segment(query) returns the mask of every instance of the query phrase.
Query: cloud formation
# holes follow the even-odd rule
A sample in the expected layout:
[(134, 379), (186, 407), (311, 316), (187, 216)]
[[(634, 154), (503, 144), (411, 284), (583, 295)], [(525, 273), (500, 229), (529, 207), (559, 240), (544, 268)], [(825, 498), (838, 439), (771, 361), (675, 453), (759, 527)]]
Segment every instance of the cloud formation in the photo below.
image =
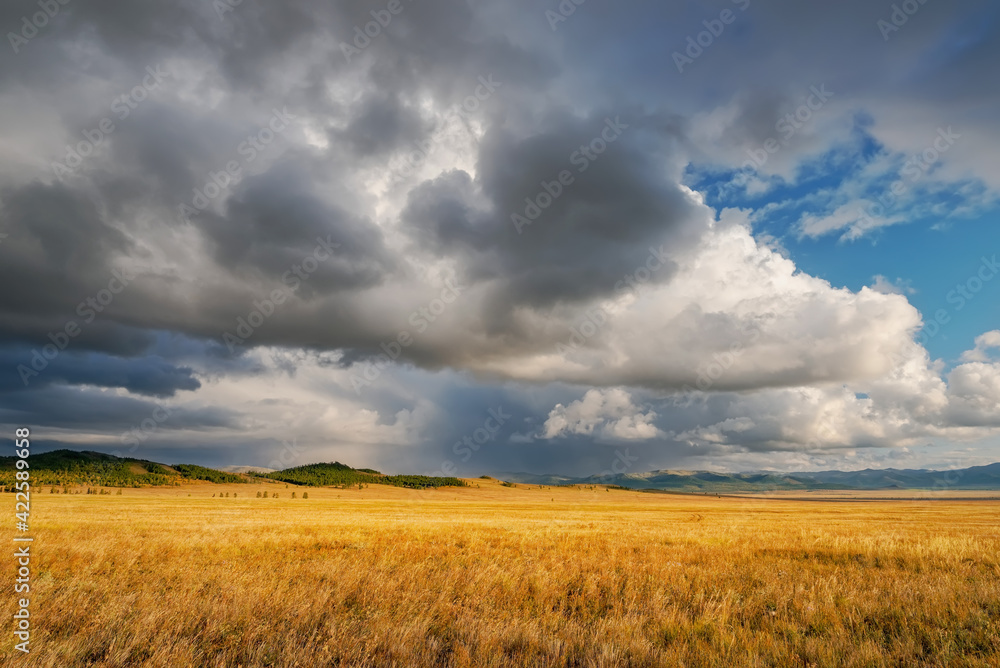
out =
[[(847, 288), (804, 270), (779, 239), (857, 241), (918, 220), (971, 218), (997, 205), (998, 118), (976, 110), (996, 108), (997, 12), (986, 0), (930, 4), (887, 40), (877, 26), (885, 8), (855, 0), (837, 5), (726, 3), (746, 11), (679, 73), (673, 55), (719, 11), (638, 3), (584, 4), (553, 32), (542, 8), (530, 3), (413, 3), (359, 46), (371, 9), (365, 2), (270, 1), (226, 7), (184, 0), (164, 4), (94, 0), (68, 4), (30, 39), (12, 40), (0, 67), (0, 283), (0, 387), (5, 421), (49, 425), (61, 442), (109, 447), (161, 401), (177, 409), (141, 447), (265, 466), (293, 430), (306, 456), (436, 468), (441, 446), (476, 424), (462, 394), (517, 406), (517, 424), (469, 467), (606, 466), (602, 447), (618, 440), (645, 444), (648, 463), (721, 455), (911, 448), (925, 441), (990, 439), (997, 425), (997, 331), (984, 333), (958, 363), (936, 361), (915, 341), (925, 321), (905, 284), (877, 275), (871, 287)], [(33, 3), (15, 2), (0, 8), (0, 24), (16, 35)], [(196, 454), (203, 443), (224, 454)]]

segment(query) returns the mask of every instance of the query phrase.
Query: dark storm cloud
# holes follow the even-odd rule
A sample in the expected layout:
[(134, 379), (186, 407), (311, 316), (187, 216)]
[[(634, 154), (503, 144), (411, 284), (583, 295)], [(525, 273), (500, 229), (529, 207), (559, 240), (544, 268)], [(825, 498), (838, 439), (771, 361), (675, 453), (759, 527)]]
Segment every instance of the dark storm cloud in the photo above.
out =
[[(482, 74), (495, 72), (515, 96), (517, 81), (530, 81), (529, 88), (556, 72), (533, 53), (481, 28), (479, 16), (462, 2), (410, 7), (354, 67), (354, 73), (367, 71), (368, 91), (348, 107), (327, 101), (320, 92), (347, 63), (333, 62), (321, 71), (311, 69), (300, 87), (286, 87), (269, 76), (271, 68), (307, 62), (318, 42), (340, 57), (339, 40), (352, 37), (352, 21), (370, 21), (367, 4), (274, 3), (240, 6), (217, 17), (206, 3), (126, 3), (108, 1), (67, 5), (31, 48), (48, 41), (44, 53), (22, 53), (24, 67), (107, 80), (106, 90), (121, 91), (142, 80), (147, 63), (168, 65), (169, 80), (126, 118), (115, 118), (114, 132), (103, 139), (105, 151), (86, 158), (65, 183), (8, 185), (3, 216), (11, 240), (0, 248), (5, 281), (17, 280), (31, 288), (5, 297), (5, 339), (37, 343), (70, 319), (80, 300), (102, 289), (120, 256), (149, 261), (148, 243), (133, 243), (152, 229), (192, 224), (210, 244), (217, 266), (237, 281), (263, 276), (265, 295), (321, 238), (340, 245), (343, 254), (321, 266), (299, 294), (306, 299), (376, 286), (398, 271), (378, 228), (355, 200), (337, 201), (337, 192), (316, 196), (321, 183), (361, 155), (386, 156), (415, 139), (426, 137), (434, 127), (413, 111), (414, 97), (429, 92), (444, 102), (464, 99)], [(178, 280), (155, 270), (117, 299), (91, 331), (117, 331), (114, 326), (169, 328), (199, 336), (216, 336), (246, 310), (247, 298), (222, 285), (206, 285), (196, 304), (171, 292)], [(296, 154), (297, 168), (279, 158), (293, 141), (272, 149), (220, 195), (211, 208), (180, 224), (172, 211), (191, 201), (237, 154), (242, 141), (265, 122), (272, 109), (287, 104), (307, 121), (344, 123), (345, 130), (329, 130), (333, 141), (326, 156)], [(375, 346), (385, 333), (366, 331), (349, 304), (332, 302), (326, 306), (350, 324), (317, 334), (290, 314), (283, 331), (262, 333), (253, 343), (305, 343), (332, 348), (345, 345)], [(78, 81), (47, 92), (65, 118), (71, 143), (108, 114), (109, 96), (82, 88)], [(253, 104), (211, 108), (178, 103), (178, 92), (186, 86), (184, 58), (219, 67), (189, 93), (196, 96), (242, 95)], [(106, 57), (88, 64), (57, 56), (81, 38)], [(73, 343), (81, 350), (106, 347), (86, 332)], [(88, 95), (78, 104), (68, 104), (73, 93)], [(65, 160), (61, 149), (51, 158)], [(34, 84), (51, 85), (42, 76)], [(304, 110), (295, 103), (314, 102)]]
[(0, 291), (0, 341), (41, 347), (53, 343), (51, 336), (71, 337), (73, 352), (89, 350), (128, 356), (141, 355), (152, 342), (147, 320), (130, 315), (138, 303), (136, 260), (144, 262), (143, 254), (123, 230), (109, 221), (104, 203), (81, 191), (59, 183), (48, 185), (34, 181), (22, 187), (9, 189), (2, 196), (0, 223), (8, 235), (0, 246), (0, 284), (13, 288)]
[(34, 183), (23, 188), (5, 191), (0, 195), (3, 205), (0, 217), (8, 237), (0, 247), (0, 284), (20, 288), (0, 291), (0, 310), (7, 313), (28, 311), (38, 314), (58, 313), (75, 307), (74, 295), (94, 291), (107, 281), (107, 271), (113, 257), (130, 252), (132, 246), (126, 236), (105, 221), (97, 204), (91, 199), (60, 184), (47, 185)]
[(114, 134), (109, 137), (110, 159), (105, 163), (93, 158), (84, 166), (90, 168), (90, 175), (111, 205), (123, 208), (155, 205), (163, 208), (162, 223), (168, 224), (178, 218), (177, 211), (180, 204), (192, 205), (193, 191), (203, 189), (211, 180), (212, 173), (225, 173), (225, 165), (230, 161), (239, 158), (238, 149), (251, 133), (255, 133), (267, 120), (268, 115), (247, 113), (220, 117), (187, 109), (152, 98), (144, 103), (126, 119), (118, 121)]
[(358, 217), (334, 205), (326, 204), (313, 193), (310, 174), (290, 162), (284, 162), (265, 174), (247, 179), (228, 202), (225, 216), (205, 214), (202, 226), (215, 244), (215, 256), (221, 265), (234, 269), (257, 269), (276, 280), (315, 249), (319, 239), (338, 246), (335, 256), (323, 262), (306, 284), (310, 289), (326, 293), (371, 286), (378, 283), (389, 271), (392, 261), (383, 244), (382, 232), (369, 221)]
[[(326, 3), (294, 0), (261, 3), (219, 15), (214, 3), (185, 0), (163, 3), (147, 0), (93, 0), (81, 3), (74, 1), (62, 6), (56, 17), (17, 54), (22, 61), (45, 57), (84, 38), (106, 53), (131, 63), (138, 73), (149, 62), (169, 53), (185, 50), (216, 61), (228, 78), (242, 85), (258, 85), (264, 72), (263, 64), (291, 48), (299, 37), (315, 30), (317, 16), (335, 16)], [(6, 4), (0, 16), (0, 26), (20, 27), (21, 17), (38, 11), (37, 2), (21, 0)], [(15, 71), (30, 69), (32, 64), (17, 62), (10, 68)]]
[(357, 157), (364, 158), (373, 156), (383, 157), (390, 151), (405, 143), (421, 138), (430, 130), (415, 111), (404, 106), (397, 95), (380, 91), (370, 93), (365, 99), (351, 109), (351, 117), (345, 129), (332, 131), (334, 138), (349, 146)]
[[(349, 67), (363, 67), (369, 63), (368, 81), (374, 86), (391, 94), (428, 91), (446, 106), (470, 95), (469, 85), (475, 86), (476, 77), (492, 73), (502, 81), (516, 82), (531, 91), (540, 90), (543, 84), (559, 73), (552, 58), (536, 45), (526, 44), (477, 8), (460, 0), (447, 0), (443, 2), (403, 4), (406, 9), (394, 18), (383, 34), (373, 39), (361, 58), (355, 58)], [(372, 20), (370, 2), (356, 0), (344, 4), (337, 23), (330, 25), (331, 34), (336, 43), (353, 44), (355, 27), (362, 27)], [(334, 54), (339, 60), (344, 58), (339, 46)]]
[[(369, 355), (398, 333), (371, 315), (378, 307), (363, 297), (365, 289), (413, 279), (386, 248), (383, 223), (374, 222), (370, 205), (343, 188), (331, 192), (329, 182), (357, 179), (351, 168), (358, 155), (386, 158), (431, 129), (413, 110), (417, 97), (430, 91), (439, 105), (462, 98), (482, 73), (495, 73), (504, 84), (495, 97), (499, 113), (481, 116), (486, 132), (477, 148), (475, 180), (461, 172), (446, 173), (411, 190), (399, 227), (430, 260), (450, 259), (466, 286), (489, 284), (481, 303), (462, 305), (482, 318), (466, 325), (482, 337), (479, 347), (499, 339), (507, 350), (542, 345), (518, 330), (511, 311), (524, 306), (545, 309), (615, 294), (615, 285), (647, 260), (651, 248), (679, 256), (703, 231), (693, 220), (696, 207), (677, 183), (682, 125), (668, 112), (631, 104), (572, 113), (537, 87), (555, 74), (550, 42), (516, 46), (503, 29), (493, 35), (465, 3), (411, 6), (353, 63), (350, 75), (363, 78), (362, 93), (344, 106), (330, 102), (300, 109), (295, 101), (319, 99), (317, 79), (284, 90), (266, 71), (303, 59), (309, 36), (332, 35), (335, 57), (337, 35), (350, 36), (351, 16), (367, 17), (366, 4), (344, 4), (339, 18), (299, 2), (283, 8), (267, 3), (260, 7), (246, 5), (187, 30), (182, 24), (189, 16), (165, 17), (152, 10), (147, 25), (134, 6), (96, 31), (101, 45), (120, 59), (182, 54), (180, 44), (201, 45), (192, 51), (199, 59), (227, 65), (200, 83), (199, 96), (240, 96), (253, 104), (222, 104), (219, 109), (178, 103), (175, 95), (147, 101), (108, 138), (111, 160), (96, 157), (81, 169), (86, 199), (108, 222), (90, 216), (89, 241), (105, 252), (91, 258), (107, 265), (123, 230), (147, 237), (135, 220), (137, 213), (151, 207), (158, 227), (191, 225), (208, 244), (214, 265), (203, 269), (208, 281), (196, 295), (178, 294), (179, 277), (141, 281), (110, 309), (107, 319), (134, 327), (156, 327), (214, 339), (232, 328), (322, 237), (342, 245), (343, 252), (318, 268), (293, 304), (253, 335), (248, 345), (304, 345), (323, 349), (354, 348)], [(303, 126), (313, 124), (333, 140), (326, 150), (301, 150), (302, 134), (281, 138), (207, 209), (183, 224), (171, 213), (238, 154), (239, 143), (287, 100)], [(404, 357), (432, 367), (461, 362), (474, 354), (457, 334), (443, 343), (428, 337), (403, 353)], [(511, 221), (566, 171), (574, 180), (520, 235)], [(52, 258), (40, 255), (32, 267), (20, 267), (19, 276), (31, 285), (50, 279)], [(33, 323), (35, 304), (21, 303), (16, 321)], [(607, 148), (595, 157), (580, 149), (597, 141)], [(44, 338), (52, 322), (38, 322), (32, 339)], [(654, 282), (669, 281), (673, 267), (669, 261)], [(237, 75), (230, 59), (247, 50)], [(335, 63), (324, 75), (334, 81), (343, 68)], [(91, 21), (91, 9), (83, 9), (74, 21)]]
[[(60, 386), (51, 386), (38, 391), (5, 394), (0, 412), (0, 424), (34, 424), (59, 429), (70, 429), (88, 432), (94, 430), (115, 436), (113, 443), (120, 448), (118, 434), (135, 427), (151, 415), (160, 404), (129, 397), (117, 396), (113, 392)], [(188, 407), (183, 405), (171, 407), (169, 417), (158, 426), (164, 432), (180, 430), (199, 430), (237, 427), (240, 416), (231, 410), (215, 407)]]
[[(155, 342), (155, 333), (148, 329), (125, 326), (104, 320), (95, 320), (89, 325), (75, 314), (68, 319), (27, 317), (7, 322), (0, 341), (9, 346), (23, 346), (26, 359), (30, 358), (32, 349), (40, 349), (47, 345), (62, 345), (74, 352), (88, 351), (126, 358), (133, 358), (149, 353)], [(68, 336), (67, 329), (71, 332), (80, 332), (75, 336)], [(63, 336), (69, 337), (67, 343)], [(85, 308), (87, 302), (81, 302)], [(61, 341), (54, 344), (54, 339)]]
[(48, 351), (42, 352), (37, 349), (9, 348), (0, 352), (0, 369), (5, 370), (0, 376), (0, 393), (24, 392), (26, 388), (33, 390), (53, 384), (90, 385), (101, 387), (121, 387), (138, 394), (162, 397), (174, 396), (178, 390), (196, 390), (202, 385), (193, 375), (193, 369), (186, 367), (177, 367), (158, 357), (148, 356), (136, 359), (125, 359), (97, 353), (61, 352), (49, 360)]
[[(774, 122), (808, 85), (827, 83), (842, 100), (893, 99), (948, 113), (990, 108), (997, 94), (990, 72), (1000, 44), (986, 2), (957, 3), (978, 13), (972, 24), (956, 19), (955, 4), (928, 2), (888, 44), (875, 25), (891, 8), (867, 3), (751, 2), (686, 72), (679, 74), (671, 55), (723, 9), (742, 3), (586, 3), (553, 32), (537, 3), (410, 2), (360, 54), (346, 60), (341, 49), (380, 7), (365, 1), (247, 0), (219, 14), (218, 3), (201, 0), (73, 0), (18, 53), (0, 58), (0, 93), (34, 104), (36, 137), (6, 136), (0, 170), (0, 316), (2, 420), (117, 431), (146, 417), (153, 404), (115, 396), (114, 388), (155, 397), (205, 396), (213, 382), (265, 373), (244, 349), (258, 346), (342, 352), (332, 366), (368, 359), (396, 336), (409, 313), (435, 296), (422, 282), (445, 264), (467, 289), (451, 320), (404, 350), (399, 361), (437, 368), (551, 348), (569, 334), (554, 314), (552, 332), (522, 331), (514, 315), (528, 311), (543, 315), (606, 297), (655, 250), (681, 257), (704, 232), (705, 217), (681, 184), (684, 165), (699, 150), (690, 134), (694, 114), (733, 105), (716, 142), (738, 153), (772, 135)], [(518, 427), (467, 462), (466, 472), (518, 469), (588, 474), (608, 468), (615, 448), (583, 437), (543, 443), (532, 437), (552, 406), (576, 398), (564, 387), (533, 402), (491, 387), (477, 393), (460, 384), (433, 397), (441, 409), (410, 453), (386, 445), (376, 456), (400, 469), (434, 466), (497, 405), (509, 406)], [(464, 170), (445, 165), (382, 193), (377, 172), (434, 135), (441, 111), (468, 98), (487, 74), (503, 84), (473, 115)], [(137, 108), (72, 175), (53, 180), (51, 164), (110, 112), (111, 100), (142, 82), (148, 66), (167, 66), (172, 75)], [(25, 390), (15, 369), (79, 315), (79, 304), (104, 290), (127, 258), (139, 274)], [(315, 248), (319, 238), (341, 246), (236, 353), (219, 340)], [(387, 384), (368, 396), (382, 421), (408, 408), (430, 381), (421, 376), (404, 391)], [(176, 212), (233, 160), (240, 161), (241, 176), (188, 221)], [(251, 162), (238, 147), (285, 107), (297, 119)], [(659, 419), (662, 431), (678, 431), (730, 417), (719, 402)], [(511, 221), (566, 169), (574, 179), (520, 234)], [(241, 435), (218, 445), (264, 466), (272, 459), (276, 441)], [(206, 408), (204, 414), (178, 412), (170, 428), (237, 427), (238, 419), (223, 409)], [(607, 118), (628, 126), (583, 172), (573, 154), (605, 131)], [(0, 29), (16, 31), (36, 0), (21, 0), (0, 6)], [(190, 445), (190, 439), (159, 433), (145, 445), (152, 454)], [(692, 346), (726, 331), (691, 329)], [(759, 426), (746, 439), (765, 444), (777, 435)], [(276, 366), (291, 377), (303, 360), (288, 358)], [(652, 282), (670, 282), (675, 267), (669, 261)], [(651, 363), (649, 386), (660, 381)]]
[[(499, 128), (491, 129), (480, 146), (477, 182), (463, 172), (449, 172), (412, 190), (402, 218), (410, 235), (428, 252), (461, 256), (469, 282), (498, 281), (502, 286), (495, 293), (496, 321), (515, 305), (546, 306), (613, 294), (616, 283), (643, 263), (653, 247), (667, 254), (680, 253), (701, 232), (692, 221), (696, 207), (677, 185), (663, 178), (664, 166), (655, 162), (648, 148), (653, 144), (669, 150), (673, 141), (656, 117), (612, 113), (596, 114), (580, 120), (563, 113), (551, 119), (545, 130), (522, 140)], [(485, 210), (475, 205), (480, 191), (490, 205)], [(657, 275), (660, 282), (670, 279), (670, 268)]]

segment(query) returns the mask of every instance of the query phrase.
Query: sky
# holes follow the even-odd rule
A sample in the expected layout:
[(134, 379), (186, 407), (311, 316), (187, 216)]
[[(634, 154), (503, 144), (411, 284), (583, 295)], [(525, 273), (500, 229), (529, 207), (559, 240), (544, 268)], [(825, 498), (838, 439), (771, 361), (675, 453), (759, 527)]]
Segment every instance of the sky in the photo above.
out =
[(986, 0), (629, 2), (217, 0), (9, 0), (0, 14), (0, 282), (0, 424), (7, 433), (28, 426), (39, 449), (85, 449), (163, 462), (279, 468), (333, 460), (384, 471), (466, 476), (513, 471), (578, 475), (673, 468), (724, 471), (963, 467), (1000, 461), (1000, 165), (1000, 6)]

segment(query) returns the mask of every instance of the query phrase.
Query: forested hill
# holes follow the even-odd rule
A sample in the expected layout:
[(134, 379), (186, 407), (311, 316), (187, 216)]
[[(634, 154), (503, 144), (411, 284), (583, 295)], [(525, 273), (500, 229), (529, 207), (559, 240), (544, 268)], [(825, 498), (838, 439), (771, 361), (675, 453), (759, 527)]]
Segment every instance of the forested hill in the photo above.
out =
[[(83, 485), (103, 487), (135, 487), (177, 485), (186, 480), (203, 480), (219, 483), (248, 483), (249, 477), (228, 473), (194, 465), (179, 465), (169, 466), (149, 461), (115, 456), (91, 451), (74, 451), (64, 449), (32, 455), (28, 459), (30, 478), (33, 487), (49, 485), (56, 486)], [(15, 457), (0, 457), (0, 486), (10, 489), (16, 481)]]
[[(28, 463), (32, 487), (53, 486), (135, 487), (179, 485), (186, 481), (200, 480), (216, 483), (246, 483), (261, 478), (308, 486), (348, 486), (378, 484), (420, 489), (465, 485), (459, 478), (412, 475), (385, 475), (370, 469), (354, 469), (338, 462), (314, 464), (265, 474), (243, 473), (230, 473), (196, 465), (184, 464), (167, 465), (140, 459), (124, 458), (92, 451), (76, 451), (64, 449), (29, 456)], [(16, 457), (0, 457), (0, 491), (11, 491), (16, 481)]]
[(418, 475), (385, 475), (371, 469), (354, 469), (338, 462), (306, 465), (265, 474), (261, 477), (302, 485), (315, 486), (341, 486), (345, 487), (368, 484), (380, 484), (419, 489), (453, 486), (466, 486), (462, 480), (452, 477), (433, 477)]

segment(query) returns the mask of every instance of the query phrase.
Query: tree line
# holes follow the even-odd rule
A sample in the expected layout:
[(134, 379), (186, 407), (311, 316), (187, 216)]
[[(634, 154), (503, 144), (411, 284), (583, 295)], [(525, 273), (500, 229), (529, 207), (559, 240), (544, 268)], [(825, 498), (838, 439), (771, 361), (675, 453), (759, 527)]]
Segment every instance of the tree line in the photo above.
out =
[(466, 486), (463, 481), (454, 477), (435, 477), (420, 475), (385, 475), (371, 469), (354, 469), (338, 462), (306, 465), (265, 474), (257, 474), (263, 477), (289, 483), (308, 486), (330, 486), (347, 488), (356, 485), (379, 484), (416, 489), (447, 487), (452, 486), (457, 487)]

